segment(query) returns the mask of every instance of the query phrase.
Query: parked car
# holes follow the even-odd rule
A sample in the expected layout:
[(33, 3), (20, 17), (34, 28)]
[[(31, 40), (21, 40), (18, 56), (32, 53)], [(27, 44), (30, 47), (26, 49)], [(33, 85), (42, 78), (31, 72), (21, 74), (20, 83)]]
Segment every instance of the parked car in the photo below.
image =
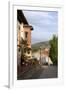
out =
[(38, 59), (34, 56), (32, 56), (33, 61), (34, 60), (36, 60)]
[(34, 56), (32, 56), (32, 63), (35, 65), (39, 64), (39, 63), (38, 59)]

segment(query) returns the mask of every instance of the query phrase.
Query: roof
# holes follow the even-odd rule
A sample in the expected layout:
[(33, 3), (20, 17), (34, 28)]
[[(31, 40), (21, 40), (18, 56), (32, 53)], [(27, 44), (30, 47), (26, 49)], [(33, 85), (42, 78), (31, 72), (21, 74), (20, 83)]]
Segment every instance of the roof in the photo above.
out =
[(48, 48), (43, 49), (46, 51), (47, 51), (51, 50)]
[(21, 23), (19, 24), (23, 23), (29, 25), (22, 11), (23, 10), (17, 10), (17, 20)]
[(30, 25), (25, 25), (22, 27), (30, 27), (31, 30), (33, 30), (33, 27)]

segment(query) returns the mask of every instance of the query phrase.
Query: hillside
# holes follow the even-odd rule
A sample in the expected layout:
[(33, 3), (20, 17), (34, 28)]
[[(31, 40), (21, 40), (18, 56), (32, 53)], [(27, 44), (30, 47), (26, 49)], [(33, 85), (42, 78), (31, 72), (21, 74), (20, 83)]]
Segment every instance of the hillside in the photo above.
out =
[(49, 46), (49, 41), (43, 41), (45, 42), (41, 42), (33, 44), (32, 45), (32, 52), (38, 51), (40, 48), (40, 47), (44, 48), (45, 47), (49, 47), (50, 45)]

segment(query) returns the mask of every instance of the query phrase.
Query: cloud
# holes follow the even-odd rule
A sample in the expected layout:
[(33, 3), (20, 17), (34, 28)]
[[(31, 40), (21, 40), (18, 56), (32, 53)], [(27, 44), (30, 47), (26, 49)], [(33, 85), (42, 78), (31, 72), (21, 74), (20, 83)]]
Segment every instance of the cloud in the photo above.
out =
[[(58, 34), (54, 32), (38, 32), (36, 31), (36, 32), (32, 32), (32, 34), (31, 34), (31, 40), (32, 40), (32, 43), (42, 42), (42, 41), (47, 41), (47, 40), (50, 40), (53, 34)], [(37, 32), (37, 33), (36, 32)]]
[[(46, 12), (45, 10), (44, 12), (40, 12), (40, 11), (23, 11), (24, 12), (24, 14), (28, 20), (28, 21), (30, 25), (32, 23), (32, 24), (40, 24), (40, 21), (41, 23), (43, 22), (44, 24), (51, 24), (51, 22), (53, 22), (53, 25), (55, 22), (52, 21), (56, 20), (57, 16), (53, 14), (57, 14), (56, 12)], [(39, 22), (38, 21), (39, 21)], [(38, 22), (38, 23), (37, 22)]]
[(34, 43), (39, 42), (44, 40), (45, 41), (52, 37), (53, 34), (57, 34), (58, 30), (58, 12), (56, 11), (23, 11), (24, 14), (29, 24), (33, 26), (34, 30), (32, 32), (32, 36), (31, 34), (32, 38), (32, 43)]

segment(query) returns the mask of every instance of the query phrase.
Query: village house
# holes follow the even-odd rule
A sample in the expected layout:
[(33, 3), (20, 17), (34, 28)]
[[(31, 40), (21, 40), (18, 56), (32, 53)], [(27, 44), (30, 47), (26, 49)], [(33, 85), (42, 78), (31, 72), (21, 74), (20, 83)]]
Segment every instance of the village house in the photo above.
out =
[(37, 59), (41, 64), (45, 64), (52, 65), (53, 63), (50, 57), (49, 58), (50, 48), (49, 46), (45, 47), (47, 46), (41, 46), (43, 47), (39, 48), (39, 50), (33, 53), (33, 56), (37, 58)]
[(54, 64), (53, 63), (50, 57), (49, 58), (50, 48), (48, 47), (44, 47), (46, 48), (42, 49), (41, 53), (42, 59), (43, 57), (42, 62), (49, 65), (50, 65)]
[(30, 25), (28, 23), (22, 11), (23, 10), (17, 10), (17, 63), (20, 64), (22, 59), (23, 60), (26, 59), (24, 60), (28, 60), (32, 57), (31, 46), (31, 32), (33, 29), (34, 28)]

